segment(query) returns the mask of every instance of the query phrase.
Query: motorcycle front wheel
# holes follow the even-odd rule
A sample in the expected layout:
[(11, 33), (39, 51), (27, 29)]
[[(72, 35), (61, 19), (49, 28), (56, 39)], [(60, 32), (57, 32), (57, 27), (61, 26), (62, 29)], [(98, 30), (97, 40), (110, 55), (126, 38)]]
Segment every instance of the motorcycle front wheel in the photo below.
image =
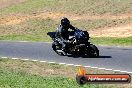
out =
[(89, 50), (89, 56), (92, 57), (99, 57), (99, 51), (97, 47), (95, 45), (91, 44), (90, 43)]
[(59, 52), (60, 49), (61, 51), (61, 46), (57, 45), (57, 43), (55, 42), (53, 42), (52, 45), (53, 50), (59, 55), (62, 56), (64, 56), (63, 52)]

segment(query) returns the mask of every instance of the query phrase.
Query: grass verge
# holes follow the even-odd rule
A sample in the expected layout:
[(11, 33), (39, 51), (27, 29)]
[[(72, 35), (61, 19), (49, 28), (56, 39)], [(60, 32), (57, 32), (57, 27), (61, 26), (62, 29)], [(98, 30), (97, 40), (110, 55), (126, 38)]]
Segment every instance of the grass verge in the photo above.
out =
[(132, 46), (132, 37), (122, 38), (118, 38), (104, 37), (98, 37), (100, 38), (96, 37), (94, 38), (92, 38), (91, 41), (96, 44), (103, 45), (107, 45), (120, 46)]
[[(45, 19), (35, 18), (33, 19), (31, 19), (26, 21), (19, 24), (11, 25), (4, 25), (0, 26), (0, 40), (10, 40), (27, 41), (40, 41), (47, 42), (51, 41), (51, 38), (46, 34), (49, 32), (55, 31), (57, 26), (58, 26), (59, 21), (55, 21), (49, 18)], [(86, 28), (86, 30), (91, 30), (97, 28), (98, 31), (98, 28), (101, 28), (107, 25), (107, 27), (108, 27), (119, 24), (123, 23), (127, 23), (131, 20), (130, 19), (128, 20), (91, 20), (87, 21), (85, 20), (75, 21), (71, 22), (77, 27)], [(91, 38), (91, 42), (92, 42), (96, 44), (114, 45), (121, 45), (125, 46), (126, 45), (130, 45), (131, 47), (132, 43), (132, 39), (131, 37), (125, 38), (113, 38), (109, 37), (111, 38), (103, 37), (98, 38), (94, 37), (96, 38)]]
[[(86, 0), (61, 0), (26, 0), (22, 2), (17, 4), (13, 4), (6, 7), (0, 9), (1, 11), (0, 16), (1, 14), (1, 19), (2, 19), (10, 14), (14, 15), (17, 14), (26, 14), (30, 15), (34, 13), (42, 13), (46, 12), (63, 13), (67, 13), (67, 12), (71, 14), (85, 15), (94, 16), (92, 15), (100, 16), (103, 14), (110, 14), (116, 16), (116, 15), (127, 14), (131, 14), (131, 9), (132, 1), (130, 0)], [(56, 21), (49, 18), (45, 19), (39, 18), (32, 18), (34, 19), (29, 19), (23, 22), (15, 22), (19, 24), (5, 25), (0, 25), (0, 40), (7, 40), (34, 41), (51, 41), (50, 37), (45, 34), (50, 31), (54, 31), (56, 28), (59, 22), (58, 20)], [(84, 28), (87, 30), (98, 29), (96, 30), (106, 27), (111, 27), (115, 26), (128, 24), (132, 22), (132, 20), (131, 18), (121, 19), (117, 18), (119, 19), (90, 19), (92, 20), (86, 19), (82, 19), (74, 21), (72, 21), (73, 25), (74, 25), (77, 27)], [(94, 38), (90, 39), (95, 43), (97, 44), (118, 45), (132, 45), (131, 38), (132, 37), (124, 38), (110, 38), (104, 37), (102, 38)], [(10, 23), (10, 20), (14, 20), (9, 18), (10, 19), (4, 20), (8, 23)]]
[(43, 11), (43, 10), (55, 12), (64, 12), (68, 13), (66, 12), (77, 14), (81, 14), (79, 15), (86, 14), (93, 14), (91, 15), (100, 14), (106, 14), (104, 13), (116, 14), (114, 15), (121, 13), (131, 13), (131, 9), (132, 1), (130, 0), (102, 0), (104, 1), (100, 0), (71, 0), (73, 1), (69, 0), (25, 0), (25, 2), (14, 5), (1, 9), (2, 11), (1, 15), (2, 14), (15, 13), (27, 13), (31, 12), (29, 13), (36, 11)]
[[(104, 84), (88, 84), (81, 86), (78, 85), (75, 80), (75, 76), (77, 71), (77, 67), (69, 66), (54, 64), (42, 63), (38, 62), (26, 61), (18, 60), (4, 59), (0, 59), (0, 87), (3, 88), (39, 88), (121, 88), (119, 87), (126, 88), (131, 88), (131, 83), (129, 84), (122, 84), (124, 85), (118, 84), (108, 84), (110, 85)], [(101, 73), (99, 74), (108, 73), (112, 73), (116, 74), (116, 72), (100, 70), (96, 69), (86, 68), (88, 74), (92, 73), (96, 74)], [(119, 74), (118, 71), (117, 73)]]

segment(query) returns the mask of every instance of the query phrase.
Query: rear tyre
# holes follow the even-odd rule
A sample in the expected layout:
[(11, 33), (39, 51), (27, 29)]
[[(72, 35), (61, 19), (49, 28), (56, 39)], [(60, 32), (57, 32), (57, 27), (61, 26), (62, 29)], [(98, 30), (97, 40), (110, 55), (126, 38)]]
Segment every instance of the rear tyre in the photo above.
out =
[(97, 47), (95, 45), (91, 44), (90, 43), (89, 50), (89, 56), (92, 57), (99, 57), (99, 51)]
[(53, 42), (52, 45), (53, 50), (58, 54), (58, 55), (63, 56), (65, 55), (61, 52), (60, 52), (56, 50), (61, 50), (61, 46), (60, 46), (55, 42)]

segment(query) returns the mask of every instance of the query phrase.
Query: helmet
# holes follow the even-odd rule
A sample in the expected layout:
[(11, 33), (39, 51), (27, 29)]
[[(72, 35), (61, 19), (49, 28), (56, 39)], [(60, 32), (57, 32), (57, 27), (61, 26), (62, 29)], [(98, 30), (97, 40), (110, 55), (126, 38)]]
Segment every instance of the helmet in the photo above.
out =
[(64, 17), (65, 18), (61, 19), (61, 25), (65, 27), (70, 25), (70, 21), (66, 18)]

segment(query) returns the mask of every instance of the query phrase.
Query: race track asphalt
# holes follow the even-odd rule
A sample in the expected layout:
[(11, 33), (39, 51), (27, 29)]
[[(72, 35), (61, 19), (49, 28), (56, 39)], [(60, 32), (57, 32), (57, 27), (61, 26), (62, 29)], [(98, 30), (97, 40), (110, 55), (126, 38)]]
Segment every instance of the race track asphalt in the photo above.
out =
[(18, 42), (4, 41), (0, 41), (0, 56), (3, 57), (9, 57), (22, 58), (26, 59), (27, 58), (32, 60), (33, 59), (37, 60), (53, 62), (62, 63), (73, 64), (86, 66), (90, 66), (103, 68), (116, 69), (114, 70), (119, 69), (117, 70), (132, 72), (132, 48), (124, 48), (105, 46), (98, 46), (98, 47), (100, 51), (100, 57), (98, 58), (87, 58), (79, 57), (61, 56), (57, 55), (52, 49), (51, 47), (51, 43), (39, 42)]

